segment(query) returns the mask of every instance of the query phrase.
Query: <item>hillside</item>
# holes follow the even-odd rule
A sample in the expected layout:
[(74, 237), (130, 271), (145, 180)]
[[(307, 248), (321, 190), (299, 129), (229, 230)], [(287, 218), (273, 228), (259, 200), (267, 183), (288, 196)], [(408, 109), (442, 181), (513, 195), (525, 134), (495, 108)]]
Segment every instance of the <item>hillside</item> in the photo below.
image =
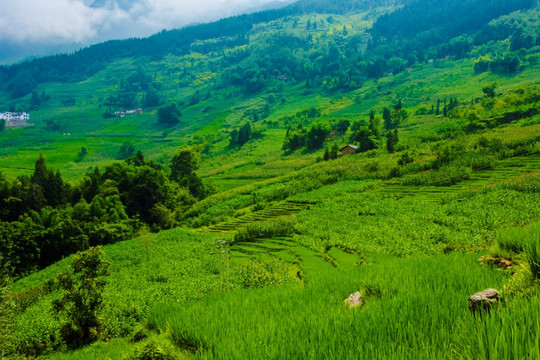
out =
[[(79, 51), (0, 68), (0, 111), (27, 111), (33, 126), (14, 129), (0, 122), (0, 357), (63, 359), (178, 359), (187, 358), (446, 359), (539, 358), (540, 221), (540, 9), (536, 1), (433, 1), (429, 0), (339, 1), (302, 0), (284, 7), (156, 34), (150, 38), (105, 42)], [(471, 316), (466, 298), (486, 288), (497, 288), (504, 298), (496, 309)], [(364, 299), (364, 307), (350, 310), (342, 301), (358, 290)], [(346, 145), (353, 145), (356, 153), (340, 156)]]

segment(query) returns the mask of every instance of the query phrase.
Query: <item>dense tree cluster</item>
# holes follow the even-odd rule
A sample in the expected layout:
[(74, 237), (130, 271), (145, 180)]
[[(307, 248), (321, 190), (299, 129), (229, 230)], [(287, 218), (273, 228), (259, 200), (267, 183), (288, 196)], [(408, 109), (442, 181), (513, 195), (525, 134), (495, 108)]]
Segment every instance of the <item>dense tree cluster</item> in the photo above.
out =
[(435, 0), (412, 1), (413, 2), (394, 12), (380, 17), (374, 25), (371, 31), (373, 38), (370, 48), (375, 49), (382, 54), (385, 52), (404, 59), (413, 54), (421, 61), (425, 59), (447, 55), (462, 57), (470, 46), (467, 39), (456, 37), (462, 34), (480, 30), (493, 19), (520, 9), (529, 9), (534, 6), (531, 0), (494, 0), (490, 1), (474, 0), (464, 2), (460, 0), (450, 0), (442, 2)]
[(305, 147), (309, 150), (315, 150), (321, 148), (332, 129), (329, 124), (321, 122), (315, 122), (308, 131), (300, 124), (297, 129), (293, 129), (289, 128), (286, 134), (282, 147), (283, 150), (287, 152), (291, 152), (301, 148)]
[(161, 107), (158, 111), (158, 124), (167, 126), (171, 126), (175, 125), (179, 123), (179, 117), (182, 115), (175, 103)]
[(94, 246), (111, 243), (130, 238), (144, 223), (156, 229), (173, 227), (189, 206), (208, 195), (211, 191), (196, 174), (198, 158), (190, 149), (182, 149), (173, 158), (170, 172), (157, 163), (146, 161), (140, 152), (124, 161), (111, 164), (102, 170), (97, 168), (87, 174), (80, 182), (73, 184), (65, 182), (59, 173), (48, 168), (43, 155), (36, 161), (34, 173), (30, 176), (21, 176), (14, 180), (0, 176), (0, 254), (16, 274), (26, 273), (46, 266), (69, 254)]
[[(491, 56), (487, 66), (495, 72), (514, 72), (519, 69), (520, 61), (519, 51), (533, 48), (540, 43), (539, 31), (529, 30), (539, 28), (533, 14), (521, 23), (512, 15), (496, 21), (490, 21), (517, 10), (531, 9), (535, 3), (530, 0), (478, 0), (462, 1), (410, 0), (364, 1), (346, 0), (304, 0), (283, 8), (223, 19), (217, 22), (192, 26), (178, 30), (164, 31), (149, 38), (111, 41), (89, 47), (74, 53), (47, 57), (7, 67), (0, 67), (0, 81), (15, 99), (33, 92), (40, 83), (55, 81), (80, 81), (94, 74), (116, 59), (132, 57), (159, 59), (168, 54), (181, 55), (196, 52), (223, 56), (220, 68), (211, 70), (220, 74), (223, 84), (237, 86), (249, 94), (255, 93), (276, 82), (305, 82), (306, 89), (321, 87), (328, 92), (345, 91), (361, 87), (365, 79), (400, 73), (417, 62), (447, 57), (462, 58), (469, 56), (474, 46), (483, 47), (480, 56)], [(361, 11), (381, 6), (395, 6), (397, 10), (379, 17), (370, 31), (371, 38), (350, 32), (346, 27), (329, 35), (313, 36), (334, 23), (333, 16), (299, 25), (298, 16), (315, 12), (319, 14), (337, 14)], [(138, 101), (145, 106), (158, 106), (159, 98), (153, 79), (139, 66), (134, 73), (120, 84), (118, 94), (111, 95), (116, 106), (131, 107)], [(257, 24), (282, 18), (283, 24), (290, 23), (291, 32), (268, 33), (254, 43), (250, 42), (250, 32)], [(510, 40), (510, 46), (497, 52), (489, 49), (490, 41)], [(486, 71), (484, 60), (476, 67), (475, 71)], [(145, 92), (139, 99), (138, 91)], [(38, 96), (33, 101), (42, 101)]]
[(245, 124), (241, 126), (238, 130), (234, 129), (230, 134), (231, 137), (230, 142), (230, 147), (235, 146), (237, 145), (242, 146), (249, 141), (252, 135), (252, 130), (250, 122), (246, 122)]

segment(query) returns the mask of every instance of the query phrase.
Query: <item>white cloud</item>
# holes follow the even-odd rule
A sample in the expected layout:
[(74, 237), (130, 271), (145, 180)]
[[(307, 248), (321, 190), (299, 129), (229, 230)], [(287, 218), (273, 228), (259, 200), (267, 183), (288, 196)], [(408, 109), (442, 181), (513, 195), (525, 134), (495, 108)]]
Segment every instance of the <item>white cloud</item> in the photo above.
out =
[(36, 43), (44, 44), (85, 43), (137, 36), (146, 36), (164, 29), (176, 28), (190, 23), (213, 20), (236, 14), (244, 10), (265, 4), (272, 0), (130, 0), (0, 0), (0, 42), (8, 42), (14, 44)]
[(13, 43), (28, 42), (43, 42), (58, 43), (70, 41), (84, 41), (97, 35), (98, 26), (106, 15), (106, 11), (102, 9), (92, 9), (88, 7), (80, 0), (49, 0), (45, 1), (33, 0), (19, 0), (15, 1), (3, 1), (0, 10), (0, 39)]

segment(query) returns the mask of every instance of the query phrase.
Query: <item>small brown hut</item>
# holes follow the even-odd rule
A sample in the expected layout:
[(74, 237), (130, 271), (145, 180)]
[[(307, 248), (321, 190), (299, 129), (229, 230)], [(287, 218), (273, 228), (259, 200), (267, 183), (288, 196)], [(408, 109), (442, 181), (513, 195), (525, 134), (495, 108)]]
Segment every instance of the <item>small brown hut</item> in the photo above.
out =
[(359, 147), (358, 146), (349, 144), (341, 149), (340, 150), (341, 154), (338, 156), (341, 157), (349, 154), (353, 154), (356, 153)]

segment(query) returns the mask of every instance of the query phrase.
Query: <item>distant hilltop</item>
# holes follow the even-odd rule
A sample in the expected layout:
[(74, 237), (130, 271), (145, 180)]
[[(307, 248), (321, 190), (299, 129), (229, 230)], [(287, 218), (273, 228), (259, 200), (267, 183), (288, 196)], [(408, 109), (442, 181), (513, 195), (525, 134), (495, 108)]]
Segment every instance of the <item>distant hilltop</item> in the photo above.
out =
[(14, 128), (17, 127), (23, 127), (32, 126), (32, 124), (28, 124), (27, 122), (30, 118), (30, 114), (25, 112), (3, 112), (5, 113), (0, 113), (0, 119), (5, 119), (6, 123), (5, 126)]

